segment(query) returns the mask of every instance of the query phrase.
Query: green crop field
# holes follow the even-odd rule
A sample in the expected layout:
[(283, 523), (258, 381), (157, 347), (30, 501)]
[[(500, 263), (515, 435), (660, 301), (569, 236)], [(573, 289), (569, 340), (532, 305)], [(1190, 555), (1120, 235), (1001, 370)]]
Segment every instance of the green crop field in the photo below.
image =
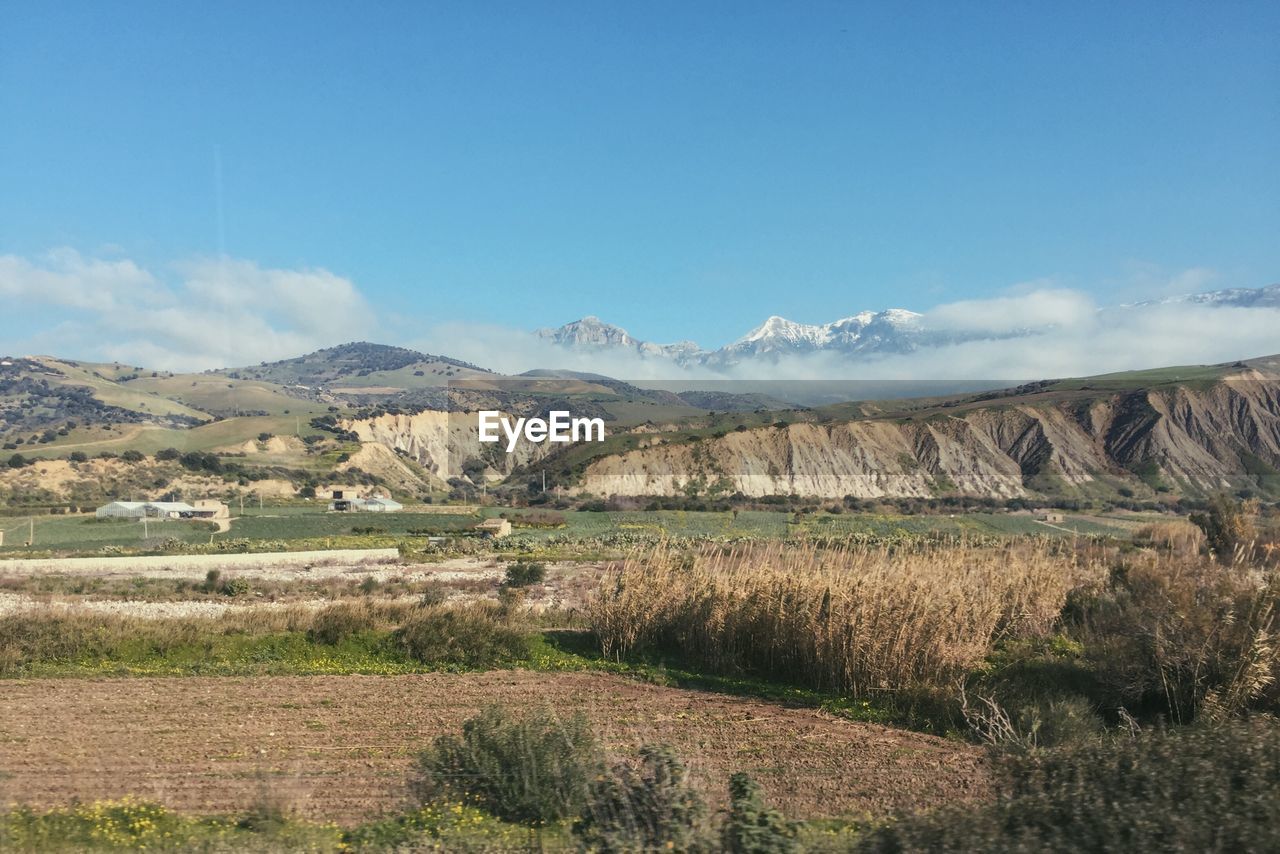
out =
[[(942, 534), (959, 536), (1082, 535), (1130, 536), (1136, 520), (1068, 515), (1064, 522), (1048, 526), (1028, 516), (999, 513), (970, 513), (951, 516), (853, 513), (796, 514), (782, 511), (681, 511), (563, 512), (564, 524), (553, 527), (520, 527), (520, 517), (533, 511), (489, 506), (477, 513), (464, 511), (379, 513), (332, 513), (321, 503), (278, 506), (232, 505), (233, 518), (230, 532), (212, 534), (214, 540), (232, 539), (289, 542), (330, 538), (372, 536), (399, 538), (457, 534), (471, 530), (480, 518), (505, 515), (514, 519), (518, 535), (539, 539), (568, 536), (585, 538), (622, 533), (727, 539), (750, 538), (776, 539), (856, 535), (884, 536)], [(106, 546), (144, 547), (171, 538), (190, 543), (209, 542), (211, 532), (206, 524), (183, 521), (149, 521), (145, 531), (140, 521), (98, 521), (91, 516), (35, 516), (35, 546), (27, 549), (29, 521), (19, 516), (0, 519), (7, 536), (1, 551), (96, 550)]]
[(108, 546), (142, 547), (146, 542), (172, 538), (187, 542), (208, 542), (212, 532), (208, 525), (186, 521), (168, 521), (148, 520), (146, 526), (139, 520), (98, 520), (92, 516), (34, 516), (34, 544), (29, 550), (24, 546), (31, 531), (29, 519), (9, 517), (0, 518), (0, 529), (5, 530), (4, 545), (0, 551), (13, 552), (67, 549), (82, 549), (93, 550)]

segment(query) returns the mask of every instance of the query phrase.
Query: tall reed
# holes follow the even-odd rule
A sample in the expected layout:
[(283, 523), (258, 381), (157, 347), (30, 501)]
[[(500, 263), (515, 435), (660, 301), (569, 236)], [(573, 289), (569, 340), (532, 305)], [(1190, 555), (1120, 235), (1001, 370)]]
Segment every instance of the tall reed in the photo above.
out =
[(863, 695), (876, 691), (944, 687), (983, 661), (1001, 634), (1041, 634), (1052, 627), (1072, 586), (1102, 577), (1101, 567), (1064, 549), (1037, 542), (986, 548), (958, 542), (888, 547), (853, 545), (831, 548), (775, 543), (709, 548), (686, 553), (666, 544), (621, 563), (606, 579), (589, 607), (590, 620), (606, 654), (616, 656), (645, 651), (668, 653), (715, 672), (753, 672), (820, 689)]

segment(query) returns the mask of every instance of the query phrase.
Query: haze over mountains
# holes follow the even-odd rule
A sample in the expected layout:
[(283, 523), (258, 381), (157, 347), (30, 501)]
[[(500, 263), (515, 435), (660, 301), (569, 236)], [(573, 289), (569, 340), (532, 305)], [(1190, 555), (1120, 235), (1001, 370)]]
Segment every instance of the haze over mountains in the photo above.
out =
[[(838, 354), (856, 362), (965, 343), (1025, 338), (1051, 333), (1076, 319), (1069, 310), (1056, 317), (1052, 310), (1006, 324), (999, 318), (966, 317), (955, 311), (921, 313), (901, 308), (876, 311), (865, 311), (827, 323), (807, 324), (774, 315), (735, 341), (710, 351), (691, 341), (662, 344), (637, 339), (621, 327), (606, 322), (595, 316), (588, 316), (555, 329), (538, 329), (534, 335), (571, 353), (607, 353), (632, 355), (647, 359), (668, 360), (682, 367), (698, 366), (725, 368), (756, 362), (775, 363), (784, 358), (814, 354)], [(1280, 310), (1280, 283), (1256, 289), (1239, 288), (1176, 296), (1096, 309), (1101, 324), (1136, 321), (1165, 307), (1187, 307)]]

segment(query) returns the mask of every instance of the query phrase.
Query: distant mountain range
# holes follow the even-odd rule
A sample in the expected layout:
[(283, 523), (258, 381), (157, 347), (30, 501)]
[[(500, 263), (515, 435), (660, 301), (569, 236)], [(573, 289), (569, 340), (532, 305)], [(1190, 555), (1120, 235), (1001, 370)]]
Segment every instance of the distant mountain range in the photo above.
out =
[[(1034, 335), (1042, 329), (1029, 328), (997, 335), (928, 325), (924, 315), (898, 307), (880, 311), (866, 311), (825, 324), (804, 324), (775, 315), (734, 342), (714, 350), (705, 350), (692, 340), (663, 345), (637, 339), (622, 328), (591, 315), (554, 329), (536, 329), (536, 336), (569, 350), (630, 352), (645, 358), (669, 359), (682, 366), (695, 365), (722, 367), (756, 359), (775, 360), (782, 357), (830, 351), (857, 358), (913, 352), (922, 348), (999, 337)], [(1256, 289), (1239, 288), (1176, 296), (1100, 309), (1104, 311), (1131, 311), (1156, 306), (1186, 304), (1220, 307), (1280, 308), (1280, 283)]]

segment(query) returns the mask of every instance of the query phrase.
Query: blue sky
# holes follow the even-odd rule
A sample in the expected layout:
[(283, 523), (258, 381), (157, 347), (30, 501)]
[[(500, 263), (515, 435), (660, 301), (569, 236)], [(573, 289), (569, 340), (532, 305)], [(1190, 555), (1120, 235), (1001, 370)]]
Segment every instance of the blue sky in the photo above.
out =
[[(0, 6), (0, 254), (30, 273), (52, 249), (136, 268), (180, 291), (185, 270), (223, 254), (264, 271), (323, 271), (350, 283), (378, 317), (357, 331), (408, 342), (419, 328), (450, 321), (532, 329), (595, 313), (649, 340), (693, 339), (717, 347), (775, 313), (810, 323), (889, 306), (912, 308), (997, 296), (1030, 281), (1079, 290), (1103, 303), (1142, 296), (1191, 280), (1209, 287), (1255, 287), (1280, 280), (1280, 3), (318, 3), (7, 3)], [(0, 340), (23, 340), (39, 327), (46, 345), (78, 330), (65, 303), (41, 301), (11, 282)]]

